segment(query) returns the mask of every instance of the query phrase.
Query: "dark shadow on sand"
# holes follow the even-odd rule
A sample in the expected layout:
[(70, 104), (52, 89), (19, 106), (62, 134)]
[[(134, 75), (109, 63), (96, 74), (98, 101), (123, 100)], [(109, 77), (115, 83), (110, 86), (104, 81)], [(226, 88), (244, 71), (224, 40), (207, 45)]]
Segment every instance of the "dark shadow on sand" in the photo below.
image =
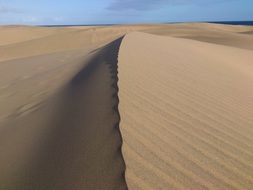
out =
[(119, 102), (118, 93), (117, 58), (120, 45), (123, 37), (116, 40), (95, 52), (93, 56), (63, 89), (52, 100), (50, 104), (42, 112), (46, 112), (51, 116), (46, 125), (46, 131), (44, 137), (41, 141), (36, 150), (36, 155), (29, 167), (24, 170), (21, 178), (16, 182), (16, 188), (20, 190), (116, 190), (127, 189), (125, 178), (125, 163), (123, 158), (121, 149), (122, 143), (122, 137), (119, 129), (120, 117), (118, 107)]

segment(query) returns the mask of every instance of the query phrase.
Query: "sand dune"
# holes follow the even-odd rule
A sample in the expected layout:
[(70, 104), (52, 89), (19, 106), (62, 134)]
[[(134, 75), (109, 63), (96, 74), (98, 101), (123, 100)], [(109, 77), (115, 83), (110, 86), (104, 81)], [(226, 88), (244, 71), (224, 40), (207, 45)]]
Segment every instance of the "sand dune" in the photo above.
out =
[[(18, 27), (5, 28), (5, 27), (0, 28), (0, 39), (0, 61), (4, 61), (33, 56), (46, 54), (50, 53), (81, 49), (88, 49), (90, 50), (106, 44), (115, 39), (127, 33), (134, 31), (144, 31), (148, 33), (185, 38), (193, 39), (206, 42), (239, 47), (241, 48), (253, 50), (253, 39), (252, 35), (247, 35), (253, 31), (253, 27), (249, 27), (227, 26), (201, 23), (197, 24), (183, 24), (161, 25), (133, 25), (119, 26), (97, 27), (79, 27), (47, 28), (25, 27), (20, 26)], [(20, 35), (14, 35), (14, 31), (20, 33)]]
[[(21, 58), (40, 55), (51, 53), (67, 51), (71, 50), (84, 49), (88, 49), (90, 50), (95, 48), (98, 46), (102, 46), (120, 37), (126, 33), (132, 31), (136, 30), (147, 29), (153, 26), (120, 26), (116, 27), (73, 27), (59, 28), (57, 32), (55, 32), (56, 28), (49, 28), (39, 31), (35, 32), (32, 26), (29, 31), (36, 33), (32, 35), (31, 34), (29, 39), (23, 38), (15, 43), (6, 44), (0, 47), (0, 61), (4, 61)], [(4, 38), (8, 40), (12, 39), (13, 34), (12, 33)], [(44, 34), (43, 32), (52, 33), (49, 35), (43, 36)], [(19, 28), (16, 29), (18, 33), (22, 28), (18, 27)]]
[[(0, 189), (16, 190), (67, 189), (189, 189), (252, 189), (253, 183), (253, 130), (252, 71), (253, 27), (223, 25), (202, 23), (182, 24), (99, 26), (51, 27), (0, 26)], [(119, 54), (119, 74), (117, 70), (118, 50)], [(121, 150), (123, 140), (123, 156)]]
[(216, 24), (198, 23), (188, 23), (186, 24), (178, 24), (163, 26), (160, 27), (160, 29), (156, 28), (146, 30), (145, 32), (161, 35), (171, 36), (183, 38), (192, 39), (205, 42), (218, 44), (222, 45), (233, 46), (245, 49), (253, 50), (253, 38), (249, 35), (244, 35), (253, 32), (253, 26), (233, 26)]
[(40, 27), (20, 26), (0, 26), (0, 46), (23, 42), (29, 40), (31, 40), (41, 38), (54, 34), (58, 33), (64, 29), (58, 28), (51, 28), (49, 29), (44, 27)]
[(69, 83), (65, 86), (55, 95), (44, 103), (41, 109), (40, 109), (20, 118), (11, 120), (5, 123), (1, 129), (0, 138), (0, 149), (5, 153), (1, 155), (0, 162), (0, 189), (52, 189), (57, 190), (68, 189), (126, 189), (126, 185), (124, 175), (125, 167), (121, 151), (121, 138), (118, 127), (119, 123), (118, 103), (117, 94), (117, 56), (121, 39), (118, 39), (100, 50), (97, 50), (94, 54), (78, 73), (73, 77)]
[(252, 138), (253, 132), (253, 100), (252, 96), (253, 70), (253, 56), (252, 51), (177, 38), (163, 37), (141, 33), (132, 33), (125, 37), (120, 50), (119, 59), (119, 92), (121, 121), (120, 126), (123, 137), (123, 153), (127, 167), (126, 176), (129, 189), (252, 189), (253, 185), (253, 142)]

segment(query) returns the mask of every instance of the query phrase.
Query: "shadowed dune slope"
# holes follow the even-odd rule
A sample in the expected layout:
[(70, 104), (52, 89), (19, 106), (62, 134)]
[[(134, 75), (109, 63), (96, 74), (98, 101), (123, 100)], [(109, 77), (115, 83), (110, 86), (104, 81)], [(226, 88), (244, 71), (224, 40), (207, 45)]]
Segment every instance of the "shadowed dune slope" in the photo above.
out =
[(122, 157), (121, 148), (122, 139), (119, 130), (119, 124), (117, 76), (117, 60), (118, 50), (122, 39), (120, 38), (95, 52), (93, 57), (89, 60), (75, 77), (59, 92), (54, 96), (48, 100), (36, 111), (28, 115), (21, 118), (14, 118), (10, 121), (2, 125), (0, 132), (0, 148), (1, 152), (0, 163), (0, 189), (17, 190), (72, 190), (89, 189), (96, 190), (106, 189), (110, 190), (115, 189), (127, 189), (124, 176), (125, 168), (124, 162)]
[(135, 32), (125, 36), (119, 54), (119, 97), (120, 101), (119, 108), (121, 119), (120, 127), (123, 138), (123, 155), (126, 165), (126, 179), (129, 189), (163, 189), (192, 190), (205, 189), (234, 190), (238, 189), (251, 190), (253, 186), (253, 90), (253, 56), (252, 51), (243, 49), (179, 38), (165, 37)]

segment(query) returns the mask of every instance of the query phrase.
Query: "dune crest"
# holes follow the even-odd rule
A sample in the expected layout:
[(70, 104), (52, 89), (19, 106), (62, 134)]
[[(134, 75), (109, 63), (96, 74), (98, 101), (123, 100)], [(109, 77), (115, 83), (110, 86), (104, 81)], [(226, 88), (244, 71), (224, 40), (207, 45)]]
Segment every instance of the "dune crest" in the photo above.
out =
[[(252, 84), (252, 55), (253, 45), (252, 26), (232, 26), (203, 23), (185, 23), (181, 24), (163, 24), (96, 26), (50, 27), (12, 26), (0, 26), (0, 190), (75, 189), (171, 189), (252, 189), (252, 134), (253, 117)], [(119, 125), (124, 138), (123, 155), (121, 150), (122, 140)], [(121, 46), (119, 54), (119, 69), (117, 65), (119, 46)], [(121, 36), (126, 35), (121, 45)]]

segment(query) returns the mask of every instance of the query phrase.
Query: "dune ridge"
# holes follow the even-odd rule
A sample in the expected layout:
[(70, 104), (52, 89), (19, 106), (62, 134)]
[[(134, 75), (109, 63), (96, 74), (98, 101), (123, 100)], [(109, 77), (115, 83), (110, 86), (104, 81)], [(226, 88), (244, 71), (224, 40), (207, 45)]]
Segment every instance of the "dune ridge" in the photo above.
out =
[(161, 24), (102, 26), (51, 27), (11, 26), (0, 26), (0, 189), (16, 190), (43, 189), (153, 189), (242, 189), (251, 190), (252, 182), (253, 133), (252, 74), (253, 26), (233, 26), (202, 23), (185, 23), (183, 24)]
[[(149, 24), (143, 25), (127, 25), (91, 27), (49, 27), (51, 28), (43, 27), (30, 27), (26, 26), (12, 27), (0, 27), (0, 36), (4, 36), (0, 40), (0, 62), (3, 61), (21, 58), (55, 52), (61, 52), (69, 50), (85, 49), (86, 48), (93, 49), (100, 45), (105, 45), (111, 41), (127, 33), (135, 31), (143, 31), (148, 33), (192, 39), (205, 42), (221, 44), (231, 46), (235, 46), (246, 49), (253, 50), (253, 40), (252, 35), (247, 35), (253, 31), (253, 26), (229, 26), (216, 24), (202, 23), (189, 23), (185, 24), (161, 24), (153, 25)], [(18, 32), (20, 35), (13, 35)]]

